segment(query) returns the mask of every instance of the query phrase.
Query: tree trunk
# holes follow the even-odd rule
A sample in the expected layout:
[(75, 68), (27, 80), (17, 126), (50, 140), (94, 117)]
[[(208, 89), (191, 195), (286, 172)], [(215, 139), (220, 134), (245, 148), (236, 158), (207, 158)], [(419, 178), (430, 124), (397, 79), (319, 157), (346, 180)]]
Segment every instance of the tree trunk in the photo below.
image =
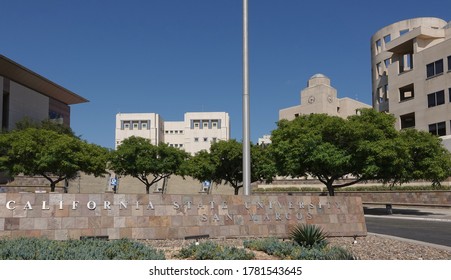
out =
[(50, 192), (55, 192), (56, 184), (56, 182), (51, 182), (50, 185)]
[(334, 188), (331, 182), (330, 184), (325, 185), (327, 186), (327, 188), (329, 196), (334, 196), (335, 192)]
[(64, 179), (64, 185), (63, 189), (64, 193), (68, 193), (68, 191), (69, 183), (67, 179)]
[(147, 185), (146, 183), (146, 194), (149, 194), (150, 189), (150, 185)]
[(234, 195), (238, 195), (239, 193), (239, 187), (234, 187)]

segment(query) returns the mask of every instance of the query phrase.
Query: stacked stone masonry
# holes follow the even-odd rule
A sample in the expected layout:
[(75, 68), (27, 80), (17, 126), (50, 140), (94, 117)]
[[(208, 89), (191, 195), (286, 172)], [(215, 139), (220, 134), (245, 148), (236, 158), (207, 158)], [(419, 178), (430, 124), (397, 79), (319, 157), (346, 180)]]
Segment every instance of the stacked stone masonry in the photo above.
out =
[(254, 196), (204, 195), (187, 195), (107, 194), (2, 193), (0, 197), (0, 236), (12, 237), (23, 236), (45, 237), (50, 239), (63, 240), (94, 236), (106, 236), (111, 239), (129, 238), (134, 239), (181, 239), (196, 236), (202, 236), (231, 238), (244, 236), (263, 237), (273, 236), (286, 237), (294, 225), (301, 223), (315, 224), (320, 226), (332, 236), (366, 236), (366, 226), (360, 197), (337, 197), (268, 195)]

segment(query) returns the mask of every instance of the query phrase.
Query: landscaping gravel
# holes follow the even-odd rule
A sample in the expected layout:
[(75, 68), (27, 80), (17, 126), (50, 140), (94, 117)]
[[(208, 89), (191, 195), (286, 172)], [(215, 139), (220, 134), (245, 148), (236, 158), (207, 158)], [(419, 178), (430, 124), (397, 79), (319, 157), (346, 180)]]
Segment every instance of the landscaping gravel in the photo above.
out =
[[(330, 245), (343, 247), (350, 251), (360, 260), (451, 260), (451, 247), (437, 246), (430, 244), (380, 235), (369, 234), (364, 237), (359, 237), (354, 241), (352, 237), (332, 238), (328, 239)], [(175, 255), (182, 247), (187, 246), (197, 240), (146, 240), (145, 243), (157, 249), (164, 250), (167, 259), (176, 259)], [(239, 247), (243, 247), (243, 241), (247, 239), (210, 239), (213, 241), (226, 245)], [(261, 252), (254, 252), (256, 255), (256, 259), (278, 259), (272, 256), (269, 256)]]

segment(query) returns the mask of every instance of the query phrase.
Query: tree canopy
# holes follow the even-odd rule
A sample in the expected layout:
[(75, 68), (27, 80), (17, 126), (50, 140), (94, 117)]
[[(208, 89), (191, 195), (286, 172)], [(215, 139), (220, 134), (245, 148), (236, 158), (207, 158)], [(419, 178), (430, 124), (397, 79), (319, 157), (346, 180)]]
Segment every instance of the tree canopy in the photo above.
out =
[(12, 176), (22, 173), (25, 175), (32, 176), (40, 175), (47, 179), (50, 183), (51, 191), (55, 191), (56, 184), (64, 180), (69, 180), (75, 178), (79, 170), (97, 176), (105, 174), (108, 150), (94, 144), (90, 144), (68, 134), (64, 134), (51, 130), (30, 127), (16, 130), (6, 133), (0, 134), (1, 162), (3, 169), (7, 170)]
[(403, 166), (398, 168), (398, 170), (402, 170), (401, 174), (404, 174), (404, 178), (402, 178), (401, 183), (416, 180), (427, 180), (432, 182), (436, 185), (440, 185), (440, 182), (449, 177), (451, 168), (451, 157), (449, 152), (442, 144), (441, 139), (427, 132), (410, 129), (401, 130), (400, 137), (405, 145), (407, 146), (407, 159)]
[(145, 185), (146, 193), (149, 193), (150, 187), (160, 181), (168, 178), (172, 175), (184, 175), (183, 166), (185, 161), (189, 158), (189, 154), (184, 151), (177, 148), (171, 147), (164, 143), (160, 143), (156, 145), (151, 144), (149, 140), (141, 137), (132, 136), (127, 138), (118, 146), (117, 150), (111, 153), (110, 163), (110, 167), (116, 174), (135, 177)]
[[(438, 138), (428, 133), (409, 130), (398, 132), (394, 127), (395, 118), (391, 115), (377, 112), (371, 109), (361, 109), (358, 114), (345, 119), (339, 117), (320, 114), (302, 115), (291, 121), (283, 120), (279, 121), (277, 129), (272, 132), (271, 154), (273, 155), (278, 175), (295, 177), (310, 176), (316, 178), (326, 186), (330, 195), (334, 195), (334, 189), (369, 180), (378, 180), (382, 182), (402, 183), (417, 179), (428, 179), (438, 182), (450, 175), (450, 154), (441, 144)], [(346, 175), (349, 179), (342, 183), (336, 183)]]
[(15, 126), (15, 130), (24, 130), (28, 128), (32, 128), (49, 130), (54, 131), (61, 134), (66, 134), (74, 137), (81, 138), (77, 136), (76, 136), (75, 132), (68, 126), (56, 122), (49, 119), (45, 119), (39, 122), (35, 121), (28, 117), (26, 117), (16, 123)]
[[(201, 181), (210, 181), (216, 184), (228, 183), (234, 190), (235, 195), (239, 194), (239, 189), (243, 187), (243, 158), (242, 143), (233, 139), (226, 141), (220, 141), (213, 143), (210, 147), (210, 151), (201, 151), (191, 158), (188, 165), (187, 172), (192, 177)], [(272, 162), (267, 155), (265, 156), (266, 150), (262, 147), (251, 145), (251, 182), (255, 182), (267, 178), (272, 178), (275, 173)], [(270, 175), (267, 175), (271, 172), (274, 172)]]

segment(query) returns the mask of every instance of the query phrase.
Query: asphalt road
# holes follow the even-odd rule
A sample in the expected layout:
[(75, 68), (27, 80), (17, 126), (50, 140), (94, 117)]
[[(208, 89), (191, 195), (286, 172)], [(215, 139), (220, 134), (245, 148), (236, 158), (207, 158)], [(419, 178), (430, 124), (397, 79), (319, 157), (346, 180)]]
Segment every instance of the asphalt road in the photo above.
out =
[(394, 218), (381, 216), (379, 217), (371, 217), (365, 216), (366, 223), (368, 232), (394, 236), (425, 242), (451, 247), (451, 222), (441, 221), (434, 221), (419, 219), (414, 219)]

